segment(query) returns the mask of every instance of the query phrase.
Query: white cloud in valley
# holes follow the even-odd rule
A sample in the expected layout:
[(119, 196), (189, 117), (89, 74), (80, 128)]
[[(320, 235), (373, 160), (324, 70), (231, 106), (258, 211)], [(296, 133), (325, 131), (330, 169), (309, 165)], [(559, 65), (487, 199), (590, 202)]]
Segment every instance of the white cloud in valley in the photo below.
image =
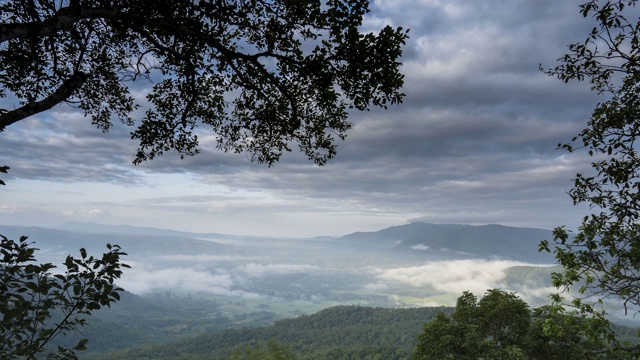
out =
[(168, 290), (175, 290), (185, 292), (201, 292), (211, 295), (215, 295), (235, 297), (256, 297), (259, 295), (243, 291), (232, 289), (234, 282), (231, 275), (225, 272), (216, 273), (190, 268), (161, 268), (157, 269), (148, 264), (141, 262), (134, 262), (128, 261), (132, 268), (126, 270), (121, 279), (117, 281), (119, 286), (135, 294), (141, 295), (147, 293)]
[(256, 278), (260, 278), (272, 275), (281, 275), (301, 273), (306, 273), (318, 270), (318, 267), (314, 265), (300, 264), (268, 264), (250, 263), (239, 266), (237, 270), (245, 274), (249, 277)]
[(376, 277), (385, 282), (391, 283), (396, 282), (415, 287), (428, 287), (440, 292), (460, 294), (464, 291), (470, 291), (477, 294), (482, 294), (486, 289), (499, 287), (505, 277), (505, 270), (513, 266), (523, 265), (522, 263), (511, 261), (493, 261), (478, 259), (435, 261), (419, 266), (380, 269)]

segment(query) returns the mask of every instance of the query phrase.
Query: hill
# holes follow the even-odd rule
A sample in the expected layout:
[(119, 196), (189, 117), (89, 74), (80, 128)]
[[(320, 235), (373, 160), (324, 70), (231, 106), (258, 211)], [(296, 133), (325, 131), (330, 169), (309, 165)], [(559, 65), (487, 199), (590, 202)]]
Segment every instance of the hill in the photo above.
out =
[(485, 258), (500, 258), (526, 262), (551, 264), (555, 262), (552, 254), (542, 253), (537, 252), (539, 241), (552, 238), (552, 231), (542, 229), (509, 227), (500, 225), (488, 225), (480, 226), (449, 224), (436, 224), (415, 222), (410, 224), (391, 227), (375, 232), (359, 232), (343, 236), (342, 240), (358, 242), (386, 244), (405, 249), (420, 249), (433, 255), (457, 257), (468, 258), (480, 257)]
[(145, 296), (140, 296), (124, 291), (121, 295), (121, 299), (110, 307), (95, 311), (87, 321), (87, 326), (82, 328), (82, 334), (74, 333), (54, 339), (53, 347), (61, 344), (72, 345), (82, 338), (89, 339), (88, 350), (82, 354), (102, 354), (112, 351), (148, 344), (169, 343), (177, 340), (202, 334), (237, 328), (272, 325), (276, 317), (274, 313), (260, 312), (255, 312), (246, 316), (242, 322), (233, 321), (224, 315), (222, 302), (208, 299), (190, 298), (180, 298), (158, 293)]
[(323, 310), (315, 314), (277, 321), (274, 325), (267, 327), (237, 329), (207, 334), (168, 344), (148, 345), (88, 358), (97, 360), (110, 359), (174, 359), (178, 357), (182, 359), (228, 359), (234, 351), (254, 347), (259, 343), (274, 340), (291, 347), (300, 359), (312, 360), (351, 358), (378, 358), (388, 360), (409, 358), (424, 324), (434, 318), (436, 313), (443, 311), (451, 311), (451, 308), (431, 308), (397, 309), (373, 308), (357, 306), (339, 306)]
[(158, 236), (198, 237), (240, 238), (240, 236), (216, 233), (197, 233), (167, 229), (161, 229), (150, 227), (144, 227), (125, 225), (110, 225), (91, 222), (82, 222), (70, 221), (64, 223), (57, 227), (59, 229), (88, 233), (119, 234), (132, 234)]
[[(84, 248), (90, 253), (101, 253), (105, 251), (105, 245), (108, 243), (120, 245), (127, 253), (133, 256), (155, 255), (194, 254), (212, 253), (225, 251), (226, 245), (212, 241), (207, 241), (199, 239), (196, 234), (179, 232), (171, 236), (171, 231), (158, 230), (158, 234), (153, 235), (144, 232), (126, 231), (121, 232), (115, 231), (111, 232), (103, 231), (109, 228), (98, 227), (91, 230), (68, 230), (21, 226), (13, 226), (1, 225), (0, 233), (12, 239), (16, 239), (23, 235), (27, 235), (29, 240), (36, 243), (36, 247), (44, 251), (45, 256), (71, 253), (76, 254), (80, 248)], [(143, 228), (135, 228), (131, 229), (145, 229)]]

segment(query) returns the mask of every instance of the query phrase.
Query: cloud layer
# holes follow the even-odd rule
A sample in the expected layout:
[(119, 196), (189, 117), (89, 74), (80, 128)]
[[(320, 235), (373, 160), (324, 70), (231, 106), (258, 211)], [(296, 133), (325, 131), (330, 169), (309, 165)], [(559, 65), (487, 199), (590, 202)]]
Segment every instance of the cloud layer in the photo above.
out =
[(135, 168), (131, 163), (137, 146), (129, 140), (129, 128), (116, 125), (108, 135), (100, 132), (78, 113), (64, 106), (9, 127), (0, 137), (4, 163), (11, 166), (0, 214), (8, 222), (28, 224), (53, 223), (73, 219), (240, 234), (293, 236), (338, 235), (360, 230), (374, 230), (416, 219), (434, 222), (481, 224), (487, 223), (548, 228), (561, 225), (576, 226), (585, 209), (574, 209), (565, 193), (576, 173), (589, 168), (585, 154), (568, 154), (555, 149), (558, 143), (569, 141), (584, 125), (598, 98), (589, 91), (589, 84), (564, 84), (539, 72), (538, 66), (552, 67), (570, 42), (582, 41), (592, 26), (590, 19), (583, 19), (578, 12), (579, 1), (501, 1), (375, 0), (364, 27), (373, 29), (388, 24), (412, 29), (403, 60), (405, 102), (386, 111), (354, 112), (351, 117), (355, 126), (339, 149), (338, 157), (325, 167), (316, 167), (294, 152), (272, 168), (250, 163), (243, 155), (214, 152), (212, 134), (202, 134), (203, 153), (183, 160), (172, 153)]
[(376, 277), (385, 282), (397, 282), (415, 287), (428, 287), (440, 292), (449, 293), (461, 293), (467, 291), (481, 294), (487, 289), (499, 287), (504, 279), (506, 269), (513, 266), (525, 265), (514, 261), (490, 261), (478, 259), (465, 260), (435, 261), (420, 266), (385, 269)]

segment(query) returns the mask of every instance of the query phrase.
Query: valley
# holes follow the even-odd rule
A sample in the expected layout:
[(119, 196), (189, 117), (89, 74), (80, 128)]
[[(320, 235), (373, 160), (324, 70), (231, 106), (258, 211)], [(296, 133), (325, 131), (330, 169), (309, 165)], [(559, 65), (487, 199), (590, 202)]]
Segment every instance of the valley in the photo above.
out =
[[(462, 292), (467, 290), (480, 294), (491, 287), (514, 291), (532, 306), (547, 304), (550, 291), (550, 273), (554, 270), (552, 256), (537, 253), (537, 242), (552, 235), (547, 230), (513, 228), (495, 225), (477, 226), (414, 223), (370, 233), (355, 233), (343, 237), (289, 238), (248, 237), (218, 234), (187, 233), (156, 229), (79, 223), (70, 223), (55, 229), (13, 226), (2, 226), (2, 233), (11, 238), (26, 234), (39, 250), (37, 257), (40, 262), (62, 263), (67, 254), (75, 255), (82, 246), (91, 254), (101, 254), (106, 243), (119, 244), (127, 254), (123, 261), (131, 266), (117, 284), (126, 290), (121, 300), (110, 308), (100, 310), (92, 316), (84, 335), (91, 343), (87, 356), (148, 344), (172, 342), (204, 334), (270, 325), (279, 320), (312, 315), (325, 309), (343, 306), (397, 309), (450, 307)], [(71, 336), (61, 342), (77, 341), (78, 336)]]

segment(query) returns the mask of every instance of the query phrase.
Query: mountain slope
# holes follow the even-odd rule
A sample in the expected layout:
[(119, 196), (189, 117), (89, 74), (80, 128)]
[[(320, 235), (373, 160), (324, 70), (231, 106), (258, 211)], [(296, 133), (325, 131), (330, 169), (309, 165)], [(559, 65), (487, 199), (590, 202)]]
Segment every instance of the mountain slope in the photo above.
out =
[(11, 239), (17, 240), (22, 236), (28, 236), (28, 240), (34, 243), (35, 248), (41, 249), (38, 261), (53, 261), (58, 262), (68, 254), (77, 255), (80, 248), (85, 248), (89, 254), (96, 255), (105, 252), (107, 243), (116, 244), (122, 247), (123, 251), (131, 255), (127, 259), (152, 256), (180, 254), (194, 255), (219, 252), (233, 246), (198, 239), (190, 236), (173, 236), (149, 235), (126, 233), (108, 233), (71, 231), (34, 227), (0, 225), (0, 233)]
[(195, 233), (183, 231), (179, 231), (168, 229), (162, 229), (150, 227), (144, 227), (125, 225), (110, 225), (91, 222), (84, 222), (68, 221), (57, 227), (58, 229), (70, 231), (76, 231), (86, 233), (120, 234), (134, 234), (156, 236), (167, 236), (190, 237), (221, 237), (226, 239), (235, 238), (242, 238), (239, 236), (215, 233)]
[(361, 242), (395, 244), (397, 248), (414, 249), (422, 249), (429, 253), (448, 251), (456, 252), (461, 256), (492, 258), (496, 257), (520, 261), (553, 263), (553, 255), (538, 252), (538, 243), (545, 239), (551, 239), (553, 233), (549, 230), (526, 228), (520, 228), (495, 225), (474, 226), (470, 225), (435, 224), (415, 222), (406, 225), (396, 226), (373, 232), (359, 232), (344, 236), (342, 240)]
[(95, 357), (97, 359), (174, 359), (178, 357), (192, 359), (228, 359), (233, 352), (248, 347), (254, 347), (259, 342), (273, 339), (289, 346), (298, 354), (298, 359), (327, 359), (346, 358), (374, 358), (395, 359), (408, 358), (425, 323), (433, 319), (437, 312), (452, 310), (448, 308), (430, 308), (396, 309), (373, 308), (357, 306), (338, 306), (323, 310), (313, 315), (281, 320), (270, 327), (237, 329), (207, 334), (169, 344), (150, 345)]

